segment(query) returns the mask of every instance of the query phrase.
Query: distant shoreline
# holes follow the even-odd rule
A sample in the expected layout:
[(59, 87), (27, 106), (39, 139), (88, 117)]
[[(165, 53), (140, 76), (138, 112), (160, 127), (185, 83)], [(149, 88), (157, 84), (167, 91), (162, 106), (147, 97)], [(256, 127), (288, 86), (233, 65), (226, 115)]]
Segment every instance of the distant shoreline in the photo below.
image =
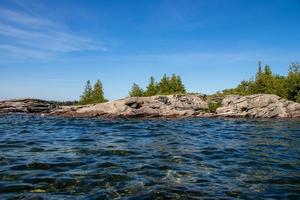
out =
[(146, 97), (129, 97), (104, 103), (81, 105), (76, 105), (66, 106), (55, 104), (54, 101), (49, 101), (37, 99), (19, 99), (0, 101), (0, 114), (18, 113), (33, 114), (42, 114), (46, 116), (84, 117), (98, 117), (113, 118), (117, 117), (132, 118), (170, 118), (203, 117), (250, 118), (300, 118), (300, 104), (271, 94), (259, 94), (246, 96), (230, 95), (226, 96), (219, 104), (213, 100), (209, 100), (203, 95), (193, 95), (183, 94), (181, 95), (162, 95)]

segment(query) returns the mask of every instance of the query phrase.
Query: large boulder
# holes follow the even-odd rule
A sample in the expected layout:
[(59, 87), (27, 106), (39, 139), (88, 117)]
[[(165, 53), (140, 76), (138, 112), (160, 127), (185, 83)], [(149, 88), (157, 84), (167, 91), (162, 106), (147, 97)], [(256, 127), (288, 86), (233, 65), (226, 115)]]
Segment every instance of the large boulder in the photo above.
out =
[(0, 101), (0, 113), (46, 113), (50, 112), (54, 108), (54, 104), (48, 101), (37, 99), (31, 99), (27, 98), (29, 99), (18, 99), (10, 100)]
[(300, 104), (285, 99), (275, 95), (267, 94), (257, 94), (255, 95), (245, 96), (231, 95), (224, 98), (222, 102), (222, 107), (218, 108), (216, 112), (218, 116), (231, 117), (238, 117), (261, 118), (300, 118)]
[(197, 95), (159, 95), (161, 96), (143, 97), (130, 97), (123, 99), (108, 102), (104, 103), (87, 105), (83, 106), (64, 106), (59, 109), (52, 112), (51, 115), (76, 116), (83, 116), (88, 117), (101, 116), (132, 117), (157, 117), (164, 116), (168, 117), (185, 116), (196, 116), (201, 114), (208, 109), (208, 104), (204, 100), (203, 96)]

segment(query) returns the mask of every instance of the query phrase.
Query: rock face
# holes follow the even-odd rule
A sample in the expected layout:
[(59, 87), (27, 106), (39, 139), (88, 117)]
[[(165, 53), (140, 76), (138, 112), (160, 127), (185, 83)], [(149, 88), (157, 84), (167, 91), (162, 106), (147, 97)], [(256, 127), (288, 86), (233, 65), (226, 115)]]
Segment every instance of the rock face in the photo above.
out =
[(54, 107), (54, 105), (50, 102), (44, 100), (34, 99), (18, 99), (16, 100), (12, 100), (0, 101), (0, 113), (47, 113), (52, 111)]
[(50, 115), (74, 116), (93, 117), (100, 116), (115, 117), (163, 117), (192, 116), (197, 116), (203, 114), (204, 110), (208, 109), (208, 104), (202, 96), (192, 95), (165, 95), (163, 96), (141, 97), (130, 97), (105, 103), (82, 106), (66, 106), (52, 112)]
[(269, 94), (258, 94), (256, 95), (244, 96), (230, 95), (223, 99), (222, 103), (222, 107), (217, 109), (217, 115), (225, 117), (237, 117), (260, 118), (300, 118), (300, 104), (295, 102), (289, 101), (278, 96)]
[(209, 109), (209, 104), (203, 96), (199, 95), (166, 95), (147, 97), (130, 97), (104, 103), (86, 105), (82, 106), (66, 106), (56, 107), (55, 103), (37, 99), (24, 99), (0, 101), (0, 114), (13, 113), (44, 113), (48, 115), (59, 116), (82, 117), (96, 117), (100, 116), (107, 117), (235, 117), (258, 118), (300, 118), (300, 104), (286, 100), (275, 95), (261, 94), (245, 96), (230, 95), (222, 100), (222, 106), (217, 109), (215, 113), (207, 113)]

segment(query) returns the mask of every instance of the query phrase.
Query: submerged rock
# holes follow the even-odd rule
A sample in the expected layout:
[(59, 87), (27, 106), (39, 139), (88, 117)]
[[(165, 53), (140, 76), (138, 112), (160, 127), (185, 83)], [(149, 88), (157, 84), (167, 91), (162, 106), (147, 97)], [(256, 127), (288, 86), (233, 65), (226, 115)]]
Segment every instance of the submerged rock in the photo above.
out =
[(300, 104), (295, 102), (289, 101), (278, 96), (269, 94), (257, 94), (255, 95), (245, 96), (231, 95), (224, 98), (222, 102), (222, 107), (218, 108), (216, 112), (218, 116), (229, 117), (237, 117), (260, 118), (300, 118)]

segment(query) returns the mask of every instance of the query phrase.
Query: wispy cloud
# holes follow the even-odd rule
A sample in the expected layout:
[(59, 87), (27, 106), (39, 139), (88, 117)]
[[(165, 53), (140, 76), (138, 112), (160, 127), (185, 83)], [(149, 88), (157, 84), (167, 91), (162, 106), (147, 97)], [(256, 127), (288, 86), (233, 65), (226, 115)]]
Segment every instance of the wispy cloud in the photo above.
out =
[(12, 56), (20, 58), (41, 59), (54, 57), (62, 53), (66, 53), (80, 51), (108, 51), (106, 46), (103, 42), (84, 36), (80, 36), (70, 32), (65, 25), (46, 18), (24, 12), (20, 10), (15, 10), (0, 8), (0, 51), (4, 51)]

